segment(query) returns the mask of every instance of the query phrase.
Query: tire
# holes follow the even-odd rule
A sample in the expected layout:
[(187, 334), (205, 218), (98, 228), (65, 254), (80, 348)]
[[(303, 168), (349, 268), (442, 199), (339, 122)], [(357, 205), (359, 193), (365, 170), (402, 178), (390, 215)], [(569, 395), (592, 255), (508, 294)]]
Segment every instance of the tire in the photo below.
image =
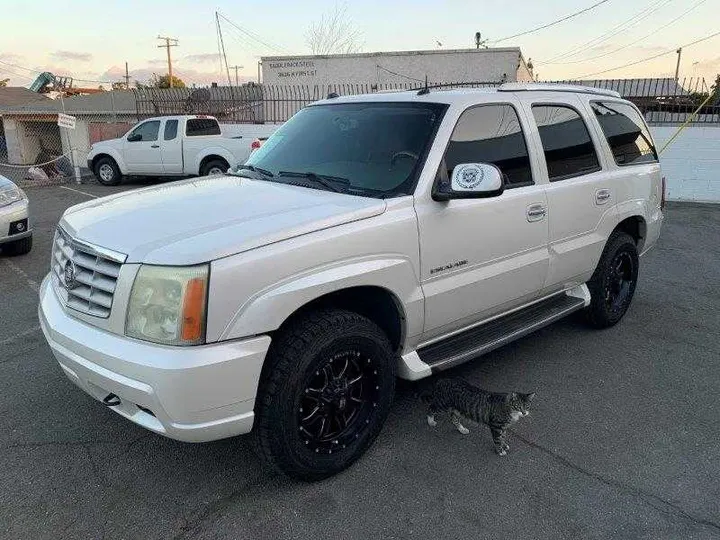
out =
[(109, 157), (102, 157), (95, 162), (93, 173), (100, 184), (108, 186), (114, 186), (119, 185), (122, 179), (122, 174), (115, 160)]
[(33, 242), (32, 241), (32, 236), (30, 236), (19, 240), (3, 244), (0, 248), (5, 254), (13, 256), (22, 255), (28, 254), (31, 251)]
[(221, 159), (213, 159), (206, 162), (201, 168), (200, 172), (200, 176), (221, 175), (226, 174), (229, 168), (228, 164), (225, 160)]
[(256, 443), (263, 460), (290, 477), (307, 481), (321, 480), (342, 471), (356, 461), (376, 440), (389, 413), (395, 389), (396, 360), (387, 336), (371, 320), (352, 312), (341, 310), (319, 310), (296, 319), (274, 339), (264, 366), (256, 408)]
[(637, 283), (639, 266), (639, 260), (637, 246), (633, 238), (625, 232), (615, 231), (609, 238), (593, 276), (587, 284), (591, 294), (591, 303), (586, 312), (589, 323), (596, 328), (608, 328), (618, 323), (626, 313), (631, 303)]

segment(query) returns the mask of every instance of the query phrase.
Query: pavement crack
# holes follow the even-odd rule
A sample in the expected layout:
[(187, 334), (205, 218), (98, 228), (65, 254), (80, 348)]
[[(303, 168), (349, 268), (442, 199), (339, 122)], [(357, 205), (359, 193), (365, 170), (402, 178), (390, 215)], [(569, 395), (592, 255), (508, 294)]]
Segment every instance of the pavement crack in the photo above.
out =
[(693, 523), (720, 531), (720, 523), (696, 516), (688, 512), (678, 505), (659, 496), (636, 487), (625, 484), (584, 468), (572, 462), (566, 458), (550, 449), (519, 435), (515, 430), (508, 430), (518, 439), (527, 445), (548, 455), (565, 467), (617, 490), (629, 495), (640, 498), (650, 506), (663, 513), (671, 515), (678, 515)]

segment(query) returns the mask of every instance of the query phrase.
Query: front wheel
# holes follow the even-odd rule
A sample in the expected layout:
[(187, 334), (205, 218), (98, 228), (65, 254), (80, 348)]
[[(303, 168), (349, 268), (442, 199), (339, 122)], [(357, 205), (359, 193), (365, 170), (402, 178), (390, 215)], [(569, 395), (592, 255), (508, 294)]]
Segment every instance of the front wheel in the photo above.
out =
[(103, 157), (98, 159), (94, 167), (94, 173), (99, 183), (108, 186), (115, 186), (121, 183), (122, 178), (122, 174), (116, 162), (111, 158), (107, 157)]
[(256, 433), (259, 449), (264, 459), (289, 476), (308, 481), (322, 479), (338, 473), (352, 464), (370, 447), (380, 432), (390, 410), (394, 392), (396, 367), (394, 355), (387, 337), (376, 324), (361, 315), (343, 310), (321, 310), (307, 315), (294, 321), (276, 337), (266, 360), (256, 410)]
[(609, 238), (595, 272), (587, 284), (591, 294), (591, 303), (587, 310), (588, 321), (597, 328), (606, 328), (617, 324), (625, 314), (631, 303), (637, 283), (639, 266), (639, 258), (636, 244), (633, 238), (625, 232), (616, 231)]

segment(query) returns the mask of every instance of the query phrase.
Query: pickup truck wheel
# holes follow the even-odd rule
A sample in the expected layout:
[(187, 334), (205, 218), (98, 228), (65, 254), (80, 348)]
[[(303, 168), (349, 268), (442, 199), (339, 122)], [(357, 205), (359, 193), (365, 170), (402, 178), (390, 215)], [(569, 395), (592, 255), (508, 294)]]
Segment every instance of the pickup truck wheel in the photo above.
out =
[(33, 242), (32, 240), (32, 236), (28, 237), (1, 245), (0, 244), (0, 248), (5, 254), (13, 256), (19, 255), (23, 255), (27, 254), (31, 251)]
[(107, 157), (102, 157), (95, 164), (94, 173), (99, 183), (108, 186), (114, 186), (120, 184), (122, 177), (122, 175), (115, 161), (111, 158)]
[(289, 476), (308, 481), (323, 479), (339, 472), (351, 465), (369, 448), (379, 434), (389, 412), (394, 394), (396, 367), (395, 357), (387, 337), (376, 324), (361, 315), (343, 310), (321, 310), (307, 315), (293, 322), (275, 338), (266, 361), (256, 408), (256, 435), (260, 453), (266, 461)]
[(224, 160), (220, 159), (215, 159), (209, 161), (203, 165), (200, 171), (200, 176), (223, 175), (227, 173), (229, 166)]
[(591, 303), (587, 310), (587, 316), (590, 323), (597, 328), (606, 328), (614, 325), (620, 321), (629, 307), (633, 297), (637, 282), (639, 265), (639, 259), (636, 243), (631, 236), (623, 232), (617, 231), (610, 236), (594, 274), (587, 284), (591, 294)]

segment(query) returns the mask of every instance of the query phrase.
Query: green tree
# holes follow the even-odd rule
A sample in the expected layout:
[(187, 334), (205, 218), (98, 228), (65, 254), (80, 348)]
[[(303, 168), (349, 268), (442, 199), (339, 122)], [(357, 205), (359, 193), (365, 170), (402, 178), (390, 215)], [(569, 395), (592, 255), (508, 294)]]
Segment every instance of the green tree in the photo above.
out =
[(716, 105), (720, 105), (720, 73), (716, 77), (715, 81), (711, 88), (713, 92), (713, 99), (711, 100), (711, 104)]
[[(165, 75), (160, 77), (155, 81), (153, 85), (157, 88), (170, 88), (170, 79), (168, 75)], [(180, 78), (173, 76), (172, 79), (172, 86), (175, 88), (185, 88), (186, 86), (184, 82)]]
[(10, 79), (8, 78), (0, 80), (0, 87), (7, 87), (8, 84)]

